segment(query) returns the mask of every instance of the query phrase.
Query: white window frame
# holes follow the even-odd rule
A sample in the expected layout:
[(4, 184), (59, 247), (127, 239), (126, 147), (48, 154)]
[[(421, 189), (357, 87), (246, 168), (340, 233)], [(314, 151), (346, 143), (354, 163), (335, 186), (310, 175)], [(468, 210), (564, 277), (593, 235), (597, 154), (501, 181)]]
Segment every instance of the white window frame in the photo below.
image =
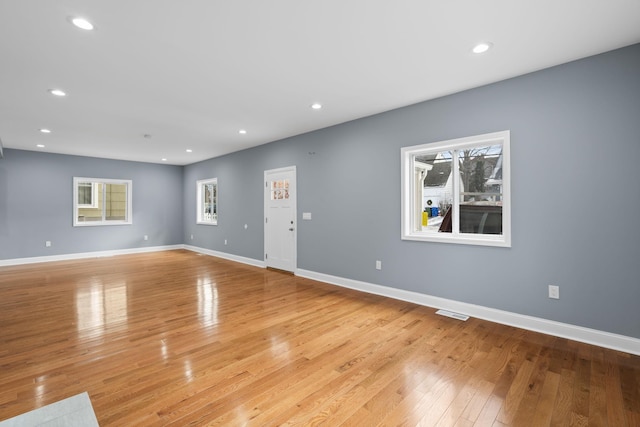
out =
[[(511, 247), (511, 202), (510, 179), (510, 130), (503, 131), (407, 147), (401, 148), (401, 239), (406, 240), (504, 247)], [(415, 160), (416, 155), (432, 154), (444, 151), (454, 151), (498, 144), (502, 145), (503, 162), (502, 167), (502, 234), (498, 235), (465, 233), (459, 232), (459, 218), (457, 214), (452, 217), (452, 233), (415, 230), (416, 181), (414, 178)], [(453, 179), (453, 200), (454, 212), (460, 212), (459, 205), (459, 179)], [(459, 166), (456, 159), (452, 164), (452, 177), (459, 176)]]
[[(76, 227), (120, 225), (130, 225), (133, 223), (132, 212), (132, 193), (133, 191), (132, 180), (109, 179), (82, 177), (73, 177), (73, 226)], [(106, 191), (106, 184), (118, 184), (127, 186), (126, 215), (126, 220), (105, 220), (106, 206), (103, 205), (102, 217), (102, 221), (79, 221), (79, 209), (88, 208), (96, 208), (98, 204), (98, 196), (96, 192), (98, 184), (102, 184), (103, 192)], [(90, 206), (78, 203), (78, 183), (92, 182), (92, 200), (93, 206)], [(105, 196), (103, 193), (103, 200), (105, 200)]]
[[(197, 214), (196, 223), (204, 225), (218, 225), (218, 207), (219, 193), (218, 182), (217, 178), (210, 178), (208, 179), (199, 180), (196, 182), (197, 190), (197, 201), (196, 210)], [(203, 217), (203, 212), (201, 208), (203, 204), (203, 191), (204, 185), (215, 184), (216, 188), (215, 204), (216, 206), (216, 216), (209, 219)]]

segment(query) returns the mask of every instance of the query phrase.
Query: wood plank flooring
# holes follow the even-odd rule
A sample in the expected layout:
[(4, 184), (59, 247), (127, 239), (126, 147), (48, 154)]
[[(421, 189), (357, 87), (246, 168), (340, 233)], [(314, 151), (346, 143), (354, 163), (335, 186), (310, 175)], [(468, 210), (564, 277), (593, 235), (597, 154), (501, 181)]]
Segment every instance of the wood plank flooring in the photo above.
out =
[(640, 426), (640, 357), (475, 319), (464, 322), (436, 315), (434, 309), (336, 287), (319, 282), (184, 251), (164, 252), (0, 268), (0, 421), (87, 390), (101, 426), (186, 426), (190, 425), (259, 426), (285, 425), (368, 426), (616, 426)]

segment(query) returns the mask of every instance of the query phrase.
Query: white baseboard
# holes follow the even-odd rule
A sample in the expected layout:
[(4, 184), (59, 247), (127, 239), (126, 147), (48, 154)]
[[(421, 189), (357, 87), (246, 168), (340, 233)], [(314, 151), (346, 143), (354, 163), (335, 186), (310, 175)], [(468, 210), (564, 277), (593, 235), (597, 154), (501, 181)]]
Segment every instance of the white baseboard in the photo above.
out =
[(640, 355), (640, 339), (549, 320), (505, 311), (433, 296), (339, 277), (306, 270), (298, 269), (295, 275), (347, 288), (413, 303), (438, 309), (443, 309), (494, 322), (511, 326), (608, 348), (633, 354)]
[(107, 257), (119, 255), (154, 252), (179, 249), (184, 249), (184, 245), (169, 245), (167, 246), (161, 246), (138, 248), (133, 248), (117, 250), (91, 252), (67, 254), (48, 256), (8, 259), (4, 260), (0, 260), (0, 267), (5, 266), (9, 266), (58, 261), (76, 260), (90, 258)]
[(250, 258), (239, 256), (227, 253), (213, 250), (203, 248), (189, 245), (183, 245), (184, 249), (199, 253), (208, 255), (229, 260), (258, 267), (265, 268), (266, 266), (265, 262), (258, 260)]

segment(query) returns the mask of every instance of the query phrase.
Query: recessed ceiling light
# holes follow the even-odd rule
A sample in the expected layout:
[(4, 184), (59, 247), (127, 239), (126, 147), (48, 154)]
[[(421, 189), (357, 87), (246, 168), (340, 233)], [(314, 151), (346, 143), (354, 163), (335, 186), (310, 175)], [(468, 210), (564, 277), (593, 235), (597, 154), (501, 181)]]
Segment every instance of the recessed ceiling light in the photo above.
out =
[(63, 91), (59, 89), (49, 89), (49, 92), (53, 95), (57, 96), (62, 97), (66, 96), (66, 93)]
[(40, 132), (43, 133), (47, 134), (51, 133), (51, 130), (44, 128), (40, 129)]
[(477, 54), (484, 53), (488, 51), (492, 46), (492, 44), (488, 42), (484, 42), (478, 44), (473, 47), (472, 51)]
[(247, 131), (244, 129), (242, 129), (237, 132), (240, 134), (247, 134)]
[(78, 17), (73, 17), (75, 18), (71, 18), (71, 22), (77, 27), (84, 30), (88, 30), (89, 31), (94, 29), (94, 28), (93, 24), (84, 18)]
[(37, 147), (40, 148), (45, 148), (45, 145), (41, 144), (37, 144)]
[(311, 105), (311, 108), (315, 110), (318, 110), (322, 108), (322, 104), (318, 103), (315, 103)]
[(160, 159), (164, 162), (168, 160), (165, 158)]
[(192, 149), (186, 149), (187, 154), (188, 153), (192, 153)]

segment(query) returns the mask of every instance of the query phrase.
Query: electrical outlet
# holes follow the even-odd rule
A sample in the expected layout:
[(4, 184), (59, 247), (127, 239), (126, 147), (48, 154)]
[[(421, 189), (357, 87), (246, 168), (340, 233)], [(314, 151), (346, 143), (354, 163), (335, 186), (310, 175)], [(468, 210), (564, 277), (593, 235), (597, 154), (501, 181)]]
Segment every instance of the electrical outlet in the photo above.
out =
[(45, 243), (45, 247), (50, 247), (52, 246), (52, 242), (50, 241), (46, 241)]
[(144, 240), (147, 241), (148, 239), (148, 235), (144, 235)]
[(381, 270), (382, 268), (382, 262), (380, 260), (376, 260), (376, 266), (375, 266), (377, 270)]
[(227, 239), (224, 240), (224, 245), (227, 245), (228, 241), (227, 243)]
[(192, 233), (190, 236), (191, 240), (195, 239), (194, 238), (194, 236)]
[(559, 286), (553, 285), (549, 285), (548, 288), (548, 297), (554, 299), (559, 299)]

